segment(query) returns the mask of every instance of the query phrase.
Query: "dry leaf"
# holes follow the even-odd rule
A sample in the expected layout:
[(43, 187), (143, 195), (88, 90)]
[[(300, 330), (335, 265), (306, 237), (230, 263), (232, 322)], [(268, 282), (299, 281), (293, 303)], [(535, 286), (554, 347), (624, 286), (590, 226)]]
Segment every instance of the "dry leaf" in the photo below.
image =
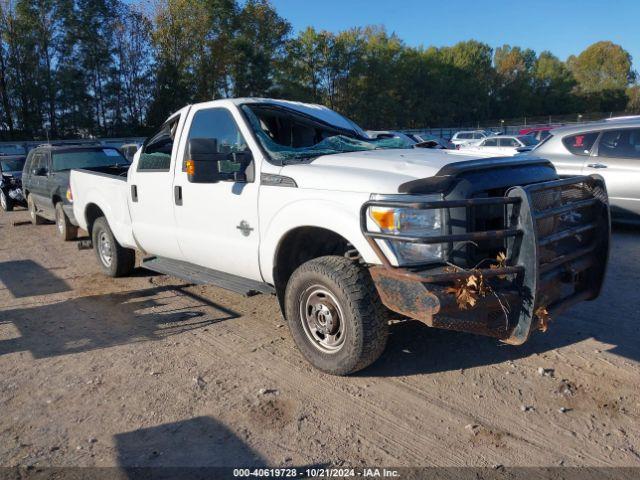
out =
[[(499, 252), (496, 257), (497, 264), (492, 264), (490, 265), (490, 269), (497, 269), (504, 268), (506, 267), (507, 257), (505, 253), (503, 252)], [(498, 275), (498, 278), (502, 279), (506, 279), (507, 275)]]
[(455, 295), (457, 304), (460, 309), (465, 310), (469, 308), (473, 308), (477, 303), (478, 297), (484, 297), (488, 289), (484, 282), (483, 276), (479, 273), (475, 273), (464, 279), (457, 279), (454, 287), (450, 287), (445, 290), (447, 293)]
[(536, 309), (535, 314), (539, 321), (539, 331), (546, 332), (548, 328), (549, 322), (552, 320), (546, 307), (541, 306)]

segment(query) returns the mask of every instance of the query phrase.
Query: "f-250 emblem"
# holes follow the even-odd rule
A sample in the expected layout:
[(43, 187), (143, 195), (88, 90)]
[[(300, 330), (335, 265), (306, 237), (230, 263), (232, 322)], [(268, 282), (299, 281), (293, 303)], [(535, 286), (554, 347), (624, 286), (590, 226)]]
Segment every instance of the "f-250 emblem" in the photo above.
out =
[(243, 236), (249, 236), (250, 234), (254, 229), (250, 226), (248, 222), (244, 220), (242, 220), (238, 226), (236, 228), (240, 230)]

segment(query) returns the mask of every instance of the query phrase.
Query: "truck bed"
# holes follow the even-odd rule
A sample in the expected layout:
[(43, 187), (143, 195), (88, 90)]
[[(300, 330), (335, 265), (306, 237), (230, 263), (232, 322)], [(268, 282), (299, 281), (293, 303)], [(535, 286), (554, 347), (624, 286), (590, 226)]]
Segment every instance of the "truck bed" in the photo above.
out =
[(131, 248), (136, 247), (132, 232), (131, 218), (129, 211), (129, 187), (127, 183), (128, 167), (96, 167), (88, 169), (71, 170), (70, 183), (74, 201), (73, 206), (74, 214), (81, 229), (87, 230), (87, 219), (89, 215), (101, 215), (105, 216), (116, 239), (123, 246)]

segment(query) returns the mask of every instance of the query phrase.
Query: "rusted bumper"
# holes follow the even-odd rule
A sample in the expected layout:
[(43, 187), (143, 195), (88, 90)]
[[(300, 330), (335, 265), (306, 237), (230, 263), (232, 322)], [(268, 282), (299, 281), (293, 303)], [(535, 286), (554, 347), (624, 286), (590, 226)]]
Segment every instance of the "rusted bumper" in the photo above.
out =
[[(603, 178), (594, 175), (539, 183), (509, 189), (504, 197), (474, 200), (413, 203), (411, 208), (458, 208), (473, 209), (486, 204), (504, 205), (504, 228), (492, 231), (476, 231), (455, 235), (432, 236), (421, 238), (394, 236), (394, 240), (430, 243), (453, 243), (463, 241), (485, 241), (489, 238), (503, 246), (507, 260), (499, 267), (450, 269), (442, 266), (421, 269), (393, 268), (384, 257), (382, 266), (372, 266), (370, 271), (382, 300), (389, 309), (435, 327), (493, 336), (511, 344), (522, 344), (544, 321), (539, 312), (554, 316), (577, 302), (597, 298), (601, 289), (608, 259), (610, 232), (609, 206)], [(489, 287), (471, 308), (461, 308), (451, 287), (467, 279), (472, 275), (481, 276)], [(369, 231), (363, 216), (363, 232), (379, 255), (383, 255), (375, 239), (389, 238), (383, 234)], [(362, 215), (366, 215), (370, 206), (392, 206), (391, 202), (370, 201), (362, 207)]]

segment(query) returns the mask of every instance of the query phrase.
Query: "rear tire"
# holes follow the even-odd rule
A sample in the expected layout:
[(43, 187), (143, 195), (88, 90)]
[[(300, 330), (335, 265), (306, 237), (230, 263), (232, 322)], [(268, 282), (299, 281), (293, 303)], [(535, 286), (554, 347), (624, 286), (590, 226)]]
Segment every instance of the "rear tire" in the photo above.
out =
[(365, 368), (379, 358), (385, 348), (388, 334), (387, 314), (369, 274), (365, 268), (345, 258), (336, 256), (324, 256), (304, 263), (292, 275), (287, 285), (285, 295), (285, 308), (286, 316), (293, 339), (304, 356), (313, 366), (324, 372), (335, 375), (346, 375)]
[(78, 227), (74, 226), (70, 221), (64, 211), (63, 207), (62, 202), (58, 202), (55, 207), (56, 229), (59, 237), (64, 241), (69, 241), (77, 238), (78, 231)]
[(94, 222), (92, 230), (92, 240), (94, 249), (100, 265), (105, 274), (112, 277), (121, 277), (130, 274), (135, 265), (135, 251), (121, 246), (114, 237), (112, 232), (105, 217), (100, 217)]
[(8, 212), (12, 211), (14, 207), (14, 203), (13, 199), (12, 199), (6, 195), (4, 191), (0, 190), (0, 207), (1, 207), (3, 211)]
[(28, 208), (30, 216), (31, 222), (34, 225), (40, 225), (45, 223), (45, 219), (41, 217), (37, 214), (37, 210), (32, 195), (30, 194), (27, 199)]

